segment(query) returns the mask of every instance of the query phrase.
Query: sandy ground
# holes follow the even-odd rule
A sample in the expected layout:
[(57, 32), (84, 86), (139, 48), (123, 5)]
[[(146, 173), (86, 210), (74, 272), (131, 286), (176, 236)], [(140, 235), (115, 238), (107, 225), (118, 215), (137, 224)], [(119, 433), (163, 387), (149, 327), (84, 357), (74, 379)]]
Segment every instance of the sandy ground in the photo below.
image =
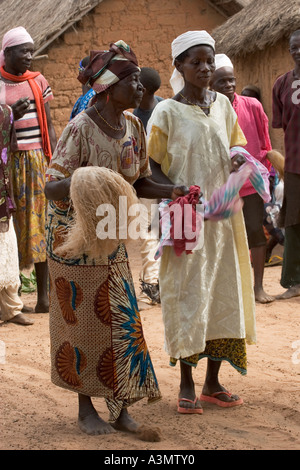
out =
[[(0, 366), (0, 450), (101, 450), (105, 451), (146, 450), (153, 452), (168, 450), (178, 454), (182, 451), (211, 450), (300, 450), (300, 297), (285, 301), (279, 301), (266, 305), (257, 304), (257, 344), (248, 348), (248, 375), (243, 377), (225, 362), (221, 369), (221, 383), (231, 391), (243, 397), (244, 405), (231, 409), (224, 409), (203, 403), (204, 415), (179, 415), (176, 410), (179, 379), (179, 367), (171, 368), (168, 364), (168, 357), (164, 350), (164, 334), (160, 306), (155, 306), (141, 312), (147, 342), (163, 396), (162, 400), (150, 406), (144, 399), (131, 408), (131, 415), (141, 423), (151, 423), (160, 429), (162, 438), (160, 442), (152, 443), (137, 440), (134, 436), (122, 433), (105, 436), (88, 436), (80, 432), (77, 426), (77, 397), (73, 393), (54, 386), (50, 381), (48, 314), (30, 314), (35, 320), (34, 325), (26, 327), (10, 324), (0, 323), (0, 339), (6, 343), (6, 362)], [(271, 294), (277, 294), (285, 291), (279, 284), (281, 266), (274, 266), (265, 269), (265, 290)], [(139, 293), (138, 277), (140, 262), (138, 249), (133, 247), (129, 249), (131, 264), (137, 291)], [(197, 395), (201, 392), (207, 361), (202, 361), (194, 373)], [(108, 419), (108, 413), (103, 399), (97, 398), (93, 402), (103, 418)], [(35, 306), (35, 294), (22, 295), (24, 303)]]

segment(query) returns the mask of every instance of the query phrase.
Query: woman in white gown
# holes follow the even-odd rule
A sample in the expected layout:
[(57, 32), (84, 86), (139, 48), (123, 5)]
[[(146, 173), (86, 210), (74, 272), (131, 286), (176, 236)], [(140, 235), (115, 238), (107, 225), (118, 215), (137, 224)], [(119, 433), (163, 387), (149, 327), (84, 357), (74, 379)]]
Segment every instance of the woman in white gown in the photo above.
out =
[[(219, 382), (218, 376), (221, 362), (226, 360), (242, 374), (246, 374), (247, 361), (246, 354), (246, 343), (256, 342), (253, 290), (249, 255), (242, 211), (230, 218), (217, 222), (206, 221), (204, 225), (204, 244), (201, 250), (177, 257), (172, 247), (164, 247), (161, 261), (160, 282), (162, 308), (165, 330), (165, 345), (173, 366), (179, 359), (181, 370), (181, 380), (177, 411), (184, 413), (202, 413), (201, 401), (207, 401), (222, 406), (235, 406), (243, 403), (242, 399), (228, 392)], [(150, 119), (149, 154), (152, 160), (153, 179), (162, 182), (171, 180), (174, 184), (199, 185), (203, 194), (207, 201), (215, 189), (221, 187), (228, 179), (232, 166), (229, 147), (246, 145), (245, 138), (237, 122), (237, 117), (227, 98), (208, 89), (208, 84), (214, 69), (214, 39), (204, 31), (192, 31), (182, 34), (172, 42), (173, 63), (175, 68), (171, 81), (175, 95), (172, 99), (165, 100), (157, 105)], [(196, 394), (192, 371), (202, 357), (208, 358), (207, 376), (199, 399)]]

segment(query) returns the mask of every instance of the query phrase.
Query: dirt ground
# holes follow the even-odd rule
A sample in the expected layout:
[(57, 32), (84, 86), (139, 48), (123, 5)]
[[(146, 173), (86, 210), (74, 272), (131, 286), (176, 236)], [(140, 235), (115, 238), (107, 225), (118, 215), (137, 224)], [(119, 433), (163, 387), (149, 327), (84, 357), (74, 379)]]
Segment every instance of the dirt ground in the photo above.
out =
[[(285, 301), (279, 301), (266, 305), (257, 304), (257, 344), (248, 347), (248, 375), (243, 377), (225, 362), (221, 369), (221, 383), (231, 391), (243, 397), (244, 405), (231, 409), (224, 409), (203, 403), (204, 415), (179, 415), (176, 409), (179, 380), (179, 367), (173, 368), (168, 365), (168, 357), (164, 350), (164, 334), (160, 306), (154, 306), (141, 312), (145, 335), (159, 382), (163, 398), (155, 404), (148, 405), (144, 399), (131, 407), (131, 415), (141, 423), (151, 423), (160, 429), (162, 438), (160, 442), (152, 443), (137, 440), (133, 435), (119, 433), (106, 436), (88, 436), (80, 432), (77, 426), (77, 396), (71, 392), (58, 388), (51, 383), (50, 376), (48, 314), (30, 314), (35, 320), (34, 325), (25, 327), (12, 324), (0, 323), (0, 339), (6, 343), (6, 361), (0, 367), (0, 450), (101, 450), (105, 451), (146, 450), (154, 452), (164, 451), (227, 450), (300, 450), (300, 297)], [(273, 266), (265, 269), (265, 291), (275, 295), (285, 290), (279, 285), (281, 266)], [(137, 293), (139, 289), (138, 278), (140, 266), (139, 251), (134, 247), (130, 247), (129, 252)], [(200, 395), (207, 361), (202, 361), (194, 373), (197, 394)], [(108, 420), (108, 413), (103, 399), (97, 398), (94, 403), (101, 416)], [(23, 294), (22, 299), (28, 305), (35, 306), (35, 294)]]

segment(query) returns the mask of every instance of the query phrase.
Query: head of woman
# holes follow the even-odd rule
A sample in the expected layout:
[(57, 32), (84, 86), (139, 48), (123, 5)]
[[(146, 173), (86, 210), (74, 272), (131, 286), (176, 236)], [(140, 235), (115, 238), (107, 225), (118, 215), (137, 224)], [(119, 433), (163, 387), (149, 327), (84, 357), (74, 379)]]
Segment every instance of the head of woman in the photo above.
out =
[(4, 35), (2, 43), (2, 49), (0, 53), (0, 65), (5, 67), (5, 70), (11, 74), (18, 75), (25, 73), (30, 68), (34, 51), (34, 44), (33, 40), (27, 31), (22, 27), (18, 27), (9, 31)]
[(119, 41), (110, 45), (109, 51), (91, 51), (89, 64), (80, 72), (78, 78), (81, 83), (90, 85), (94, 89), (98, 101), (112, 101), (117, 109), (122, 110), (137, 107), (143, 96), (144, 89), (139, 79), (140, 75), (140, 69), (135, 55), (128, 45), (122, 41)]
[(184, 80), (184, 82), (200, 88), (206, 88), (208, 85), (215, 68), (214, 55), (214, 50), (210, 46), (204, 45), (198, 45), (190, 48), (175, 59), (175, 66), (182, 76)]
[[(176, 66), (171, 79), (171, 84), (175, 93), (179, 91), (178, 86), (189, 84), (198, 88), (206, 88), (208, 85), (215, 68), (215, 40), (205, 31), (190, 31), (181, 35), (174, 40), (172, 44), (173, 65)], [(178, 83), (176, 88), (176, 79)]]

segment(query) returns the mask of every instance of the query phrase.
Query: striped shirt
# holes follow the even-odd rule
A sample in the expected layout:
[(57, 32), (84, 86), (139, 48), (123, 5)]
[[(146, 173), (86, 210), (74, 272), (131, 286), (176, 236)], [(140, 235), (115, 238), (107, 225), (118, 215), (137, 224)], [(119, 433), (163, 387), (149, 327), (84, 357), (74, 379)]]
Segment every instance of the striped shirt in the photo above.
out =
[[(42, 148), (42, 139), (34, 96), (28, 81), (26, 81), (19, 83), (5, 81), (0, 78), (1, 94), (2, 100), (5, 95), (5, 103), (11, 106), (13, 104), (21, 98), (29, 97), (30, 101), (30, 107), (23, 117), (16, 121), (15, 122), (15, 128), (17, 137), (18, 147), (19, 150), (29, 150)], [(45, 103), (53, 99), (52, 91), (46, 79), (41, 74), (34, 79), (38, 84), (42, 92), (44, 103)]]

